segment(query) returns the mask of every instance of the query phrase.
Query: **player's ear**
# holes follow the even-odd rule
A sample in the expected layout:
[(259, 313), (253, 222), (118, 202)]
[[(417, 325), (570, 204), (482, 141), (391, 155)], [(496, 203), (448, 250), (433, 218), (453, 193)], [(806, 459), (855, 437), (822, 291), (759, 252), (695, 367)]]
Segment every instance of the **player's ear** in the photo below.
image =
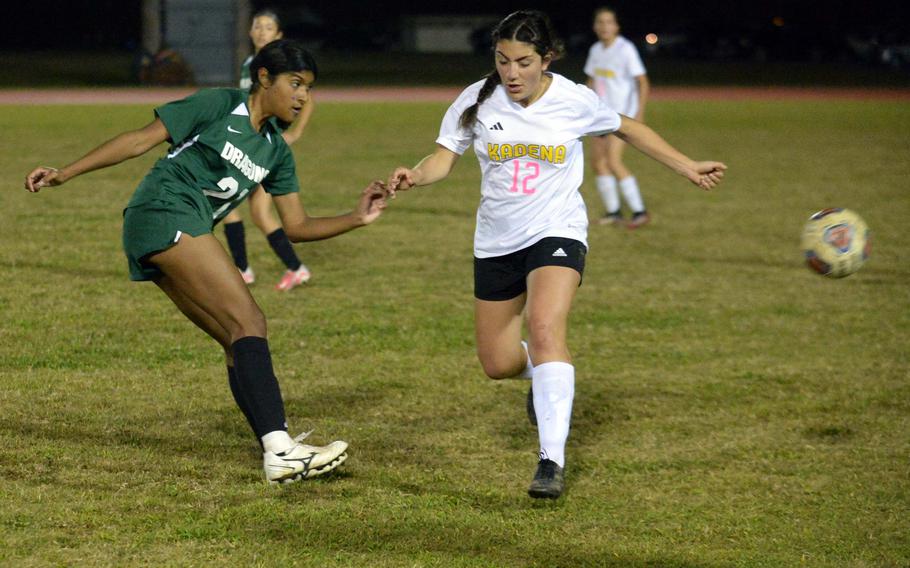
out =
[(542, 57), (542, 71), (546, 71), (548, 68), (553, 59), (553, 53), (548, 51), (546, 55)]
[(260, 67), (257, 71), (257, 76), (260, 84), (264, 88), (268, 88), (272, 85), (272, 81), (268, 71), (265, 67)]

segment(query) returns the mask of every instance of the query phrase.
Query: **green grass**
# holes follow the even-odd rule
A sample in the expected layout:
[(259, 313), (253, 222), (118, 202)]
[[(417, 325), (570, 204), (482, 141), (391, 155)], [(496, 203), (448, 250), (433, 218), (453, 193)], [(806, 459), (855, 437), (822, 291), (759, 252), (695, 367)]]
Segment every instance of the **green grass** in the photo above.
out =
[[(572, 313), (570, 340), (578, 375), (566, 496), (556, 503), (533, 502), (524, 494), (535, 465), (536, 435), (524, 418), (525, 383), (486, 381), (474, 356), (470, 254), (479, 170), (469, 155), (446, 182), (403, 195), (374, 227), (297, 249), (315, 274), (308, 287), (283, 296), (270, 288), (281, 269), (261, 236), (251, 230), (247, 241), (260, 282), (252, 290), (269, 318), (270, 339), (294, 431), (315, 427), (318, 441), (338, 437), (351, 441), (350, 459), (339, 475), (282, 489), (261, 482), (258, 449), (230, 397), (219, 347), (188, 323), (153, 285), (129, 283), (119, 243), (120, 209), (160, 151), (31, 196), (21, 189), (23, 175), (36, 164), (62, 164), (119, 131), (150, 120), (149, 107), (0, 107), (5, 191), (0, 193), (0, 565), (595, 566), (906, 566), (910, 561), (910, 275), (907, 247), (910, 109), (905, 103), (654, 103), (650, 123), (688, 154), (725, 160), (731, 168), (723, 188), (705, 195), (632, 151), (627, 161), (639, 178), (655, 222), (637, 233), (592, 226), (587, 270)], [(366, 181), (430, 152), (445, 104), (324, 104), (296, 149), (305, 205), (315, 215), (345, 210)], [(813, 275), (803, 266), (797, 240), (807, 215), (832, 204), (860, 211), (876, 235), (872, 260), (858, 274), (837, 282)], [(583, 188), (592, 216), (600, 213), (590, 179)]]

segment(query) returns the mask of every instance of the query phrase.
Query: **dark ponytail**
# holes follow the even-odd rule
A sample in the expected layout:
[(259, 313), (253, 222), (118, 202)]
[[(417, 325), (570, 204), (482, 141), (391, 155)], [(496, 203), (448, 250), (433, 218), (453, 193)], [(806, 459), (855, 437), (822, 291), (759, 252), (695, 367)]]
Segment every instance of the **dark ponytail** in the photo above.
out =
[[(563, 43), (558, 37), (547, 15), (539, 11), (518, 11), (511, 14), (501, 21), (493, 30), (491, 35), (494, 48), (499, 41), (503, 39), (523, 42), (533, 45), (536, 52), (543, 58), (548, 56), (553, 60), (561, 58), (565, 53), (565, 48)], [(459, 124), (462, 128), (470, 129), (474, 127), (480, 105), (491, 96), (495, 89), (501, 82), (498, 72), (495, 68), (486, 78), (475, 103), (466, 109), (460, 117)]]
[(459, 123), (460, 127), (467, 129), (471, 129), (476, 121), (479, 107), (486, 99), (488, 99), (495, 89), (495, 87), (502, 82), (498, 73), (495, 69), (487, 75), (483, 84), (478, 94), (476, 102), (464, 110), (460, 118)]
[(249, 67), (252, 83), (251, 92), (255, 92), (261, 87), (258, 70), (265, 67), (270, 77), (274, 77), (283, 73), (311, 71), (315, 79), (318, 75), (318, 69), (314, 57), (304, 48), (302, 44), (294, 40), (284, 39), (279, 39), (269, 43), (258, 52), (251, 62)]

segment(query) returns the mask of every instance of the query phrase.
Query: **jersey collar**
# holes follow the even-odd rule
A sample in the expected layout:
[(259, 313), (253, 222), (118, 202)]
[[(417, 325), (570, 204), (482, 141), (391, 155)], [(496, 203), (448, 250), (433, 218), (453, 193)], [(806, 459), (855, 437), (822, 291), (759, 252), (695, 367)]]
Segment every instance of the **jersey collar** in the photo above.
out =
[[(250, 117), (249, 111), (246, 102), (242, 102), (235, 107), (231, 113), (233, 115)], [(270, 130), (276, 129), (276, 125), (269, 118), (263, 128), (264, 132), (262, 133), (268, 141), (270, 143), (272, 143), (272, 138)]]

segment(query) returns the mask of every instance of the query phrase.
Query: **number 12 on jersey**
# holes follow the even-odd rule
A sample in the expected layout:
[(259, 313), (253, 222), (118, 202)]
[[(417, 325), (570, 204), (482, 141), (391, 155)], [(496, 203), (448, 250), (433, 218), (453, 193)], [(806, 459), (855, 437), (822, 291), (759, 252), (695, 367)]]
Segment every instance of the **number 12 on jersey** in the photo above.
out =
[[(518, 192), (520, 186), (523, 194), (535, 194), (536, 188), (528, 186), (528, 183), (537, 178), (540, 174), (540, 165), (536, 162), (528, 161), (524, 162), (523, 167), (521, 160), (516, 159), (512, 160), (514, 168), (512, 184), (509, 191), (514, 193)], [(525, 173), (522, 177), (522, 170), (529, 170), (534, 173)], [(519, 178), (521, 178), (521, 182), (519, 184)]]

